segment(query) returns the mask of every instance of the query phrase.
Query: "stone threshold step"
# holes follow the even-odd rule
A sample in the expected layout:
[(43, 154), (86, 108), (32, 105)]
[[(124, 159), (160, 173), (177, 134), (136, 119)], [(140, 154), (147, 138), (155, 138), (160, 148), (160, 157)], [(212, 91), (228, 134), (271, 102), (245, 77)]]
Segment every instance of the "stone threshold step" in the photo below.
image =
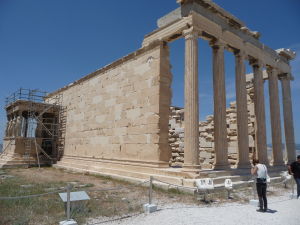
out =
[[(81, 173), (83, 172), (87, 172), (91, 174), (96, 174), (104, 176), (108, 176), (114, 179), (131, 182), (131, 183), (135, 183), (137, 184), (142, 182), (146, 180), (145, 179), (137, 178), (129, 176), (121, 175), (116, 174), (107, 172), (100, 172), (96, 170), (91, 170), (67, 166), (54, 165), (55, 168), (62, 168), (67, 170)], [(162, 179), (163, 183), (156, 180), (153, 181), (153, 184), (156, 186), (166, 190), (173, 189), (177, 189), (177, 190), (191, 194), (195, 194), (196, 189), (194, 185), (188, 185), (190, 186), (184, 185), (186, 186), (181, 188), (182, 184), (174, 184), (179, 186), (175, 186), (167, 184), (167, 182)], [(233, 182), (233, 186), (236, 188), (246, 187), (249, 186), (248, 182), (242, 181), (236, 181), (238, 182)], [(224, 188), (224, 184), (217, 184), (213, 186), (217, 189)], [(143, 184), (143, 186), (149, 186), (149, 183), (145, 183), (147, 184)], [(194, 180), (191, 180), (190, 184), (194, 184)], [(175, 183), (170, 183), (173, 184)], [(187, 188), (184, 187), (189, 187)], [(190, 188), (195, 188), (193, 189)]]
[[(181, 177), (190, 175), (185, 172), (181, 172), (181, 168), (161, 168), (151, 167), (136, 165), (129, 165), (118, 163), (108, 162), (96, 161), (92, 160), (91, 163), (92, 164), (96, 166), (113, 168), (118, 169), (130, 170), (131, 171), (142, 170), (145, 172), (153, 174), (167, 175), (170, 176), (177, 176)], [(63, 159), (57, 162), (57, 164), (71, 162), (69, 163), (83, 164), (87, 164), (90, 160), (84, 161), (86, 160), (78, 159), (63, 158)], [(186, 177), (189, 178), (193, 178), (191, 177)]]
[(78, 171), (80, 172), (87, 171), (85, 172), (93, 171), (97, 171), (98, 174), (113, 174), (123, 176), (136, 178), (142, 180), (149, 180), (151, 175), (152, 176), (157, 179), (166, 182), (177, 185), (183, 185), (194, 186), (194, 180), (190, 179), (184, 179), (181, 177), (168, 176), (155, 174), (148, 173), (137, 171), (131, 171), (119, 170), (112, 168), (107, 168), (95, 166), (88, 166), (75, 164), (67, 163), (63, 163), (65, 164), (59, 163), (61, 164), (56, 164), (55, 167), (64, 168), (68, 169), (69, 168), (74, 168)]
[[(135, 178), (127, 176), (115, 175), (117, 174), (104, 173), (97, 171), (88, 170), (75, 168), (69, 167), (63, 167), (56, 165), (53, 166), (56, 168), (62, 168), (76, 172), (84, 172), (82, 171), (88, 172), (91, 174), (98, 174), (104, 176), (108, 176), (114, 179), (129, 182), (135, 184), (139, 184), (144, 181), (146, 181), (143, 179)], [(167, 184), (156, 181), (153, 181), (154, 186), (159, 187), (165, 190), (169, 190), (170, 189), (175, 187)], [(189, 189), (191, 188), (178, 187), (176, 189), (186, 193), (193, 194), (194, 194), (196, 189), (195, 190)], [(149, 187), (149, 183), (145, 183), (140, 186)]]
[(216, 184), (222, 184), (224, 187), (224, 183), (226, 179), (230, 179), (232, 182), (236, 182), (243, 181), (244, 178), (241, 176), (237, 176), (237, 175), (235, 176), (222, 176), (214, 178), (212, 178), (215, 185)]

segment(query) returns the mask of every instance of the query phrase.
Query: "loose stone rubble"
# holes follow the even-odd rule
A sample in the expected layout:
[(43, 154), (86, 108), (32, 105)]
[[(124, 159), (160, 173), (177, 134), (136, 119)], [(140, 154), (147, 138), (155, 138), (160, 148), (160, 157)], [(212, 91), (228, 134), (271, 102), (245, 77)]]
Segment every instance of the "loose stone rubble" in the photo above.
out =
[[(184, 162), (184, 108), (174, 107), (170, 107), (169, 128), (169, 141), (172, 151), (172, 156), (169, 162), (170, 166), (175, 167), (182, 167)], [(199, 157), (202, 168), (212, 168), (213, 166), (215, 154), (214, 153), (214, 124), (213, 115), (208, 115), (205, 121), (199, 121), (199, 150), (200, 152)], [(237, 125), (236, 112), (236, 102), (231, 102), (230, 107), (226, 109), (227, 130), (228, 152), (228, 159), (231, 167), (235, 167), (238, 159)], [(255, 145), (254, 141), (255, 137), (255, 127), (254, 98), (253, 75), (249, 74), (247, 77), (247, 90), (248, 120), (249, 158), (251, 158), (255, 150)]]

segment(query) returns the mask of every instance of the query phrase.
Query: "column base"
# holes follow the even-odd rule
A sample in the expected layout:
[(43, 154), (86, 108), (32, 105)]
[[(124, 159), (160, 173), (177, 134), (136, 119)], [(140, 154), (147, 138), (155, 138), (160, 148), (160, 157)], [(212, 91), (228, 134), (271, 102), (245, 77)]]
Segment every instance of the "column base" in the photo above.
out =
[(200, 172), (201, 168), (201, 166), (199, 165), (185, 164), (184, 163), (182, 170), (184, 172)]
[(214, 170), (229, 170), (230, 168), (229, 164), (228, 163), (226, 164), (215, 164), (214, 166)]
[(273, 162), (273, 166), (276, 167), (285, 167), (285, 163), (283, 161), (279, 161), (277, 162)]
[(270, 170), (283, 171), (287, 171), (287, 166), (283, 164), (281, 165), (274, 165), (267, 168)]
[(251, 167), (250, 161), (249, 163), (238, 163), (237, 165), (237, 169), (250, 169)]

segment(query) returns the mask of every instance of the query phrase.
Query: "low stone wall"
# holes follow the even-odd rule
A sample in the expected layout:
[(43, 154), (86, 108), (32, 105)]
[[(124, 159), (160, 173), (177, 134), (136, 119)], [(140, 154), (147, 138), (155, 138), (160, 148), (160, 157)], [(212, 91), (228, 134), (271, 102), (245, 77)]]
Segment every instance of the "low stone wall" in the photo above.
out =
[[(169, 118), (169, 143), (172, 150), (172, 156), (169, 162), (170, 166), (175, 167), (182, 167), (184, 160), (184, 109), (177, 107), (170, 107), (171, 112)], [(213, 115), (206, 116), (206, 121), (199, 121), (199, 148), (200, 152), (199, 157), (202, 168), (212, 168), (215, 156), (214, 151), (214, 124)], [(228, 159), (231, 166), (235, 167), (238, 157), (237, 125), (236, 102), (231, 102), (230, 107), (226, 110), (228, 153)], [(251, 158), (255, 150), (255, 145), (254, 141), (255, 137), (255, 131), (254, 127), (255, 125), (254, 102), (254, 91), (252, 79), (249, 75), (247, 78), (247, 94), (248, 116), (249, 157)]]

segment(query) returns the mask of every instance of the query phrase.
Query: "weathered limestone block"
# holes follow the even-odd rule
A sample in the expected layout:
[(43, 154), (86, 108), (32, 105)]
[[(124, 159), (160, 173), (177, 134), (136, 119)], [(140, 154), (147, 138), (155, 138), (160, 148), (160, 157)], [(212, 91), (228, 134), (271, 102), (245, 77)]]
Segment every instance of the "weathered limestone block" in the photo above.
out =
[(230, 141), (232, 142), (228, 142), (228, 147), (230, 147), (237, 148), (238, 146), (238, 142), (236, 141)]
[(177, 140), (173, 137), (168, 139), (170, 144), (171, 143), (172, 143), (176, 141)]
[(237, 153), (237, 148), (235, 147), (228, 147), (228, 153), (230, 154)]
[(179, 153), (172, 153), (172, 158), (174, 158), (175, 156), (175, 158), (180, 156)]
[(199, 145), (204, 148), (208, 148), (212, 147), (212, 142), (201, 142)]
[(255, 147), (255, 144), (254, 139), (252, 135), (250, 135), (248, 136), (249, 142), (249, 147)]
[(184, 128), (176, 128), (175, 131), (175, 133), (180, 134), (184, 133)]
[(235, 123), (230, 123), (229, 126), (230, 130), (235, 130), (233, 131), (237, 130), (237, 124)]
[(185, 134), (184, 136), (184, 133), (180, 133), (179, 136), (179, 138), (184, 138)]

